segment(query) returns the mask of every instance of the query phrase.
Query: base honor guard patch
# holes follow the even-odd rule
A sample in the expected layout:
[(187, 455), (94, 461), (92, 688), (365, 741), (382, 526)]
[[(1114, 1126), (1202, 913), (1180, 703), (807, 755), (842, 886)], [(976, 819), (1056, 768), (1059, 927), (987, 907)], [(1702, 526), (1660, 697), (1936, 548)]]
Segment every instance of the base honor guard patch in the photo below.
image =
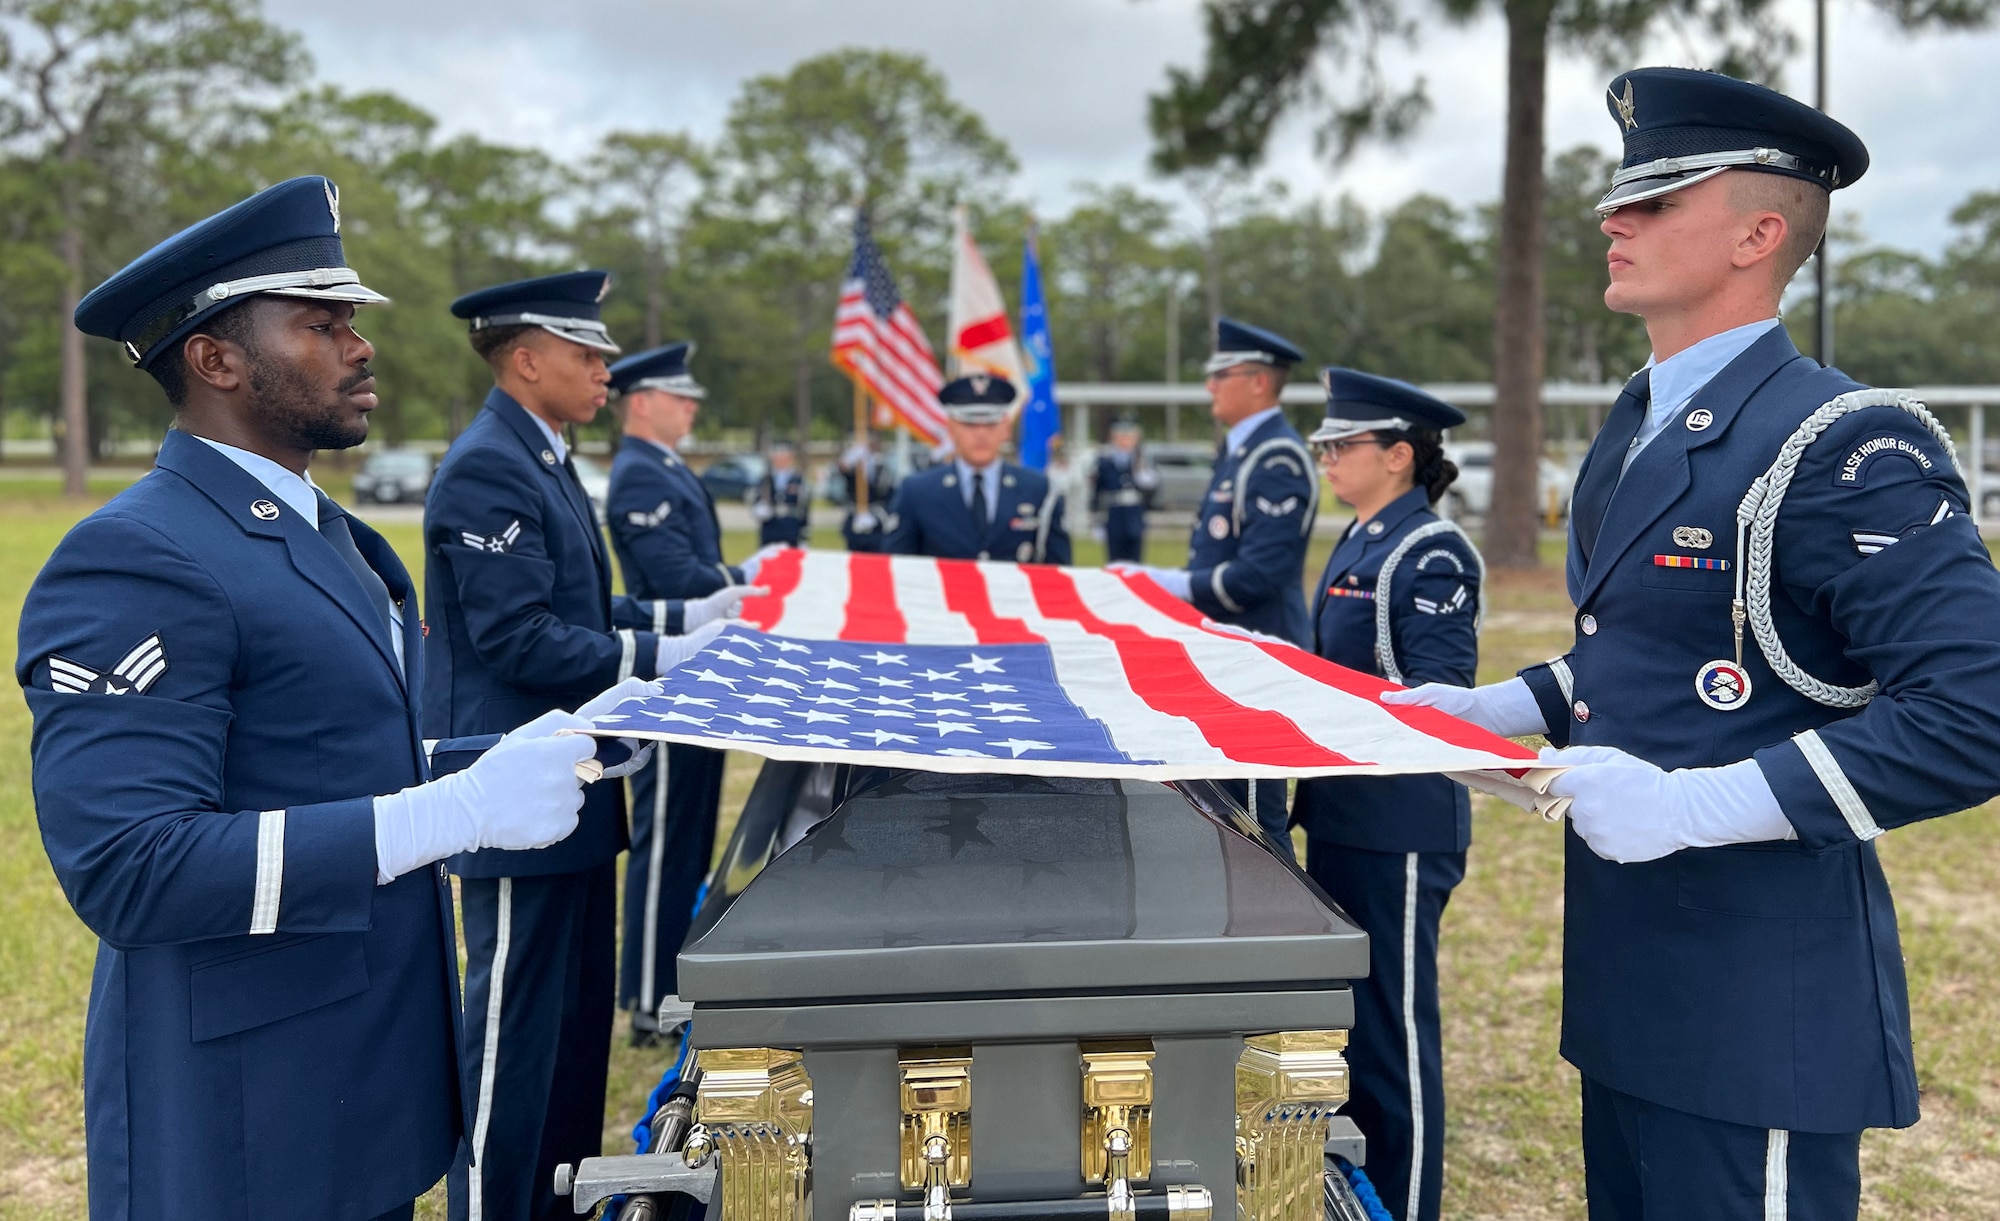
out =
[(504, 554), (510, 551), (521, 532), (520, 520), (515, 520), (503, 531), (497, 534), (483, 536), (470, 531), (461, 531), (462, 544), (471, 549), (499, 554)]
[(144, 694), (168, 668), (160, 636), (154, 632), (132, 648), (109, 672), (101, 673), (85, 665), (54, 654), (48, 657), (49, 676), (52, 689), (59, 692), (120, 695), (132, 693)]

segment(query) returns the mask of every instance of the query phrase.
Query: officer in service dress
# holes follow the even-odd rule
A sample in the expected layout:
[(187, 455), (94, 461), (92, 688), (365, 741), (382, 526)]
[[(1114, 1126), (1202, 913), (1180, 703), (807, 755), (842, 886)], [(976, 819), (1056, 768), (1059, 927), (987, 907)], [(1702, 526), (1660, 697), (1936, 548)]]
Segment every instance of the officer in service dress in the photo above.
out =
[[(1368, 1138), (1368, 1173), (1390, 1213), (1401, 1221), (1434, 1221), (1439, 1215), (1445, 1124), (1437, 970), (1438, 926), (1453, 889), (1464, 877), (1471, 809), (1466, 788), (1442, 775), (1302, 779), (1294, 800), (1293, 819), (1306, 830), (1308, 872), (1369, 937), (1370, 970), (1354, 987), (1356, 1025), (1348, 1053), (1351, 1098), (1343, 1108)], [(1327, 419), (1309, 439), (1331, 490), (1356, 513), (1314, 590), (1314, 652), (1341, 666), (1409, 686), (1429, 682), (1463, 686), (1475, 681), (1483, 562), (1468, 537), (1432, 509), (1458, 474), (1441, 449), (1443, 430), (1465, 423), (1463, 412), (1406, 383), (1343, 368), (1328, 368), (1321, 376), (1328, 393)]]
[(1140, 449), (1141, 432), (1137, 421), (1125, 419), (1114, 422), (1109, 433), (1109, 446), (1097, 456), (1092, 476), (1092, 508), (1103, 514), (1107, 562), (1141, 562), (1143, 557), (1146, 514), (1159, 483), (1159, 473), (1146, 463)]
[(1855, 1217), (1861, 1130), (1914, 1124), (1919, 1100), (1895, 910), (1873, 841), (1889, 828), (1979, 804), (2000, 791), (2000, 579), (1976, 531), (1947, 431), (1909, 396), (1867, 388), (1798, 354), (1777, 317), (1782, 290), (1822, 237), (1832, 189), (1857, 181), (1869, 163), (1863, 143), (1839, 122), (1775, 92), (1713, 73), (1655, 67), (1618, 76), (1607, 99), (1626, 153), (1599, 208), (1610, 244), (1608, 306), (1645, 319), (1654, 354), (1612, 409), (1577, 476), (1566, 572), (1577, 632), (1569, 652), (1504, 683), (1469, 690), (1426, 685), (1407, 695), (1511, 735), (1547, 733), (1556, 794), (1571, 798), (1566, 845), (1563, 1055), (1581, 1071), (1586, 1188), (1594, 1221)]
[[(600, 319), (608, 273), (583, 270), (474, 291), (451, 305), (496, 379), (482, 410), (446, 454), (426, 494), (427, 606), (431, 633), (424, 715), (426, 734), (502, 732), (617, 682), (663, 674), (715, 633), (734, 593), (693, 605), (613, 596), (606, 547), (561, 429), (590, 421), (608, 398), (606, 354), (618, 351)], [(577, 832), (560, 844), (534, 852), (478, 851), (453, 857), (450, 868), (460, 876), (467, 950), (465, 1085), (477, 1118), (471, 1132), (472, 1172), (453, 1174), (452, 1215), (482, 1221), (568, 1216), (568, 1202), (553, 1196), (554, 1167), (599, 1153), (614, 993), (615, 858), (627, 839), (622, 786), (607, 784), (592, 788)]]
[(1005, 377), (976, 373), (949, 381), (940, 392), (954, 457), (907, 479), (898, 492), (897, 524), (883, 548), (890, 553), (945, 558), (1069, 564), (1072, 543), (1063, 524), (1063, 496), (1045, 475), (1001, 460), (1009, 428), (1008, 408), (1017, 395), (1014, 385)]
[[(1192, 534), (1188, 567), (1182, 570), (1125, 565), (1128, 570), (1143, 573), (1217, 622), (1239, 625), (1310, 648), (1312, 633), (1303, 592), (1303, 564), (1317, 510), (1319, 481), (1304, 442), (1285, 417), (1279, 401), (1291, 367), (1304, 359), (1299, 348), (1269, 332), (1225, 317), (1217, 325), (1216, 349), (1206, 366), (1213, 419), (1226, 430)], [(1238, 780), (1226, 784), (1249, 803), (1278, 848), (1289, 852), (1284, 781), (1260, 780), (1253, 789)]]
[(312, 452), (361, 444), (376, 400), (372, 346), (354, 330), (356, 306), (382, 301), (344, 261), (337, 188), (315, 175), (282, 182), (160, 244), (85, 297), (74, 316), (80, 331), (112, 339), (161, 384), (176, 413), (153, 472), (72, 529), (37, 578), (21, 611), (17, 675), (34, 719), (33, 778), (39, 827), (55, 873), (78, 916), (100, 939), (82, 1055), (90, 1216), (98, 1221), (212, 1221), (216, 1217), (410, 1218), (413, 1200), (447, 1171), (473, 1122), (457, 1078), (458, 999), (452, 892), (439, 861), (460, 850), (537, 848), (569, 836), (584, 800), (574, 768), (593, 753), (590, 739), (550, 735), (587, 722), (556, 713), (506, 735), (428, 743), (419, 728), (425, 640), (412, 581), (388, 543), (317, 489), (307, 472)]
[(760, 546), (803, 547), (810, 533), (809, 521), (812, 493), (803, 472), (799, 470), (796, 451), (790, 443), (780, 441), (771, 446), (768, 457), (768, 468), (754, 489), (751, 500), (751, 515), (759, 524)]
[[(720, 525), (708, 487), (678, 454), (707, 393), (690, 372), (694, 344), (679, 342), (626, 358), (610, 366), (610, 389), (619, 396), (622, 435), (610, 476), (606, 518), (627, 591), (634, 597), (661, 601), (720, 596), (738, 602), (765, 552), (734, 568), (723, 560)], [(631, 858), (626, 877), (619, 991), (619, 1006), (631, 1010), (634, 1038), (643, 1041), (655, 1031), (658, 1002), (678, 989), (675, 965), (712, 852), (726, 755), (721, 751), (671, 743), (632, 778)]]

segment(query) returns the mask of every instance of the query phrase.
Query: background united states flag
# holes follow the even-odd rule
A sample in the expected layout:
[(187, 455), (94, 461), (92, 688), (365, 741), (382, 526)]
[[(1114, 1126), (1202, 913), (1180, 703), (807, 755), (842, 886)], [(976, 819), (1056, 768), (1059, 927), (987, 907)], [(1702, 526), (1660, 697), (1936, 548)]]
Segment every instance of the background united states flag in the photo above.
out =
[(1295, 646), (1220, 629), (1146, 579), (1095, 569), (792, 550), (766, 561), (758, 580), (772, 592), (745, 604), (745, 626), (730, 629), (668, 677), (665, 696), (628, 702), (600, 721), (603, 732), (746, 750), (773, 758), (880, 764), (938, 771), (1173, 779), (1444, 772), (1523, 804), (1534, 804), (1534, 751), (1431, 709), (1382, 705), (1377, 698), (1391, 683), (1337, 667)]
[(872, 236), (865, 210), (860, 210), (855, 221), (855, 249), (839, 298), (832, 338), (832, 360), (887, 407), (915, 433), (934, 445), (945, 438), (944, 415), (937, 396), (943, 382), (933, 350), (917, 321), (901, 297)]

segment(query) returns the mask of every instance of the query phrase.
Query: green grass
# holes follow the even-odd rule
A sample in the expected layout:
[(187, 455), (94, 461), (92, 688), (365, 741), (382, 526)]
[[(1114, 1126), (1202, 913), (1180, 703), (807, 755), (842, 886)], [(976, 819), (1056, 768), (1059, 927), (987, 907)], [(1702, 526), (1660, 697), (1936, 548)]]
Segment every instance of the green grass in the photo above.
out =
[[(1468, 873), (1444, 917), (1441, 969), (1450, 1114), (1445, 1215), (1455, 1218), (1577, 1219), (1583, 1216), (1575, 1075), (1556, 1055), (1561, 935), (1561, 837), (1558, 828), (1483, 798), (1475, 804), (1475, 836)], [(1899, 898), (1924, 1096), (1924, 1121), (1911, 1131), (1871, 1133), (1864, 1142), (1865, 1217), (1885, 1220), (2000, 1217), (2000, 917), (2000, 813), (1991, 807), (1897, 831), (1880, 843)], [(27, 710), (19, 699), (0, 700), (0, 1221), (73, 1221), (84, 1198), (80, 1047), (94, 941), (71, 915), (40, 848), (29, 787)], [(1544, 549), (1553, 564), (1537, 574), (1495, 574), (1483, 647), (1482, 679), (1493, 680), (1566, 647), (1570, 630), (1557, 541)], [(40, 564), (78, 512), (55, 497), (55, 484), (29, 491), (0, 480), (0, 623), (11, 641), (22, 598)], [(614, 1040), (604, 1148), (628, 1152), (630, 1126), (662, 1066), (658, 1051), (632, 1049), (622, 1036)], [(724, 836), (747, 792), (758, 762), (732, 753), (723, 795)], [(1174, 530), (1153, 539), (1147, 560), (1171, 566), (1184, 558), (1184, 535)], [(403, 524), (383, 531), (420, 576), (419, 529)], [(727, 536), (727, 554), (745, 556), (755, 545), (746, 532)], [(1306, 570), (1317, 576), (1332, 541), (1317, 538)], [(442, 1218), (442, 1190), (427, 1196), (419, 1217)], [(1079, 539), (1078, 562), (1100, 562), (1101, 546)]]

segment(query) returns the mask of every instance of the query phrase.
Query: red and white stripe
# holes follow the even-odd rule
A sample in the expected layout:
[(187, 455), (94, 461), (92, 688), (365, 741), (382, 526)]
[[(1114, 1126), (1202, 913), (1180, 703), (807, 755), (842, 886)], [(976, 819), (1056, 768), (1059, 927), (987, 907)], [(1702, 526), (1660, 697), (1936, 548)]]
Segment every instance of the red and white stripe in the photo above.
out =
[(945, 417), (937, 398), (943, 382), (933, 350), (908, 306), (899, 304), (889, 319), (879, 318), (869, 304), (862, 279), (851, 279), (844, 284), (838, 305), (832, 339), (832, 357), (921, 437), (933, 443), (943, 440)]
[(1430, 708), (1382, 704), (1378, 697), (1394, 683), (1345, 669), (1289, 644), (1221, 629), (1147, 579), (1103, 570), (790, 549), (767, 560), (758, 577), (771, 594), (746, 601), (742, 616), (751, 625), (778, 636), (919, 645), (1045, 644), (1065, 692), (1085, 714), (1105, 725), (1118, 748), (1134, 757), (1166, 760), (1151, 772), (1160, 779), (1212, 776), (1288, 776), (1438, 772), (1474, 774), (1482, 788), (1512, 789), (1535, 761), (1536, 752)]

